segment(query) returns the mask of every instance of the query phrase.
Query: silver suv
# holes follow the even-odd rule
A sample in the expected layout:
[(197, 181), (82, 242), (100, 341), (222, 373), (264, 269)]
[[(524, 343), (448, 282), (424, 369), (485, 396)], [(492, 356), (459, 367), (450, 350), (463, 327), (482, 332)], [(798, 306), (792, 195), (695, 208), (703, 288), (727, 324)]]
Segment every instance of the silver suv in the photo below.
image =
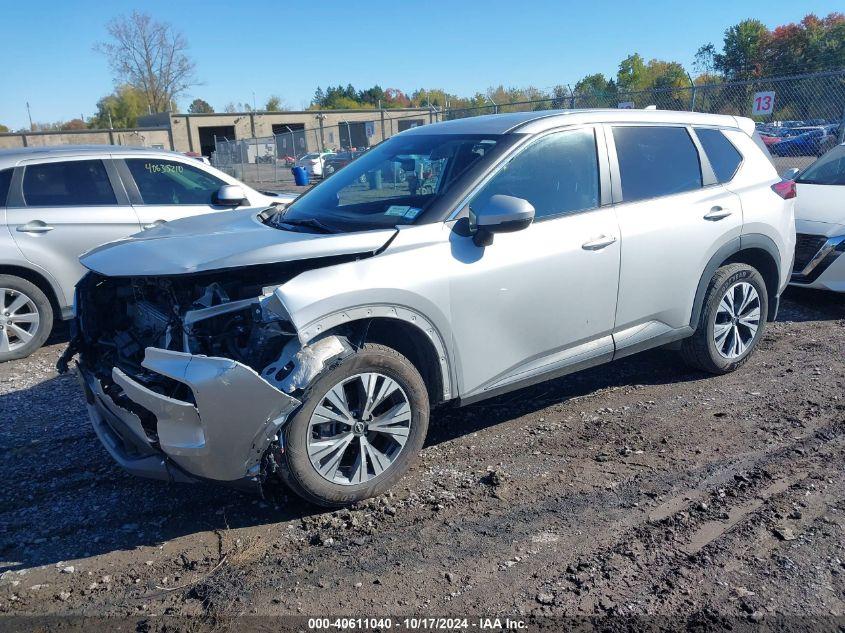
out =
[(133, 473), (172, 480), (261, 484), (279, 478), (307, 500), (331, 508), (382, 493), (402, 476), (425, 441), (431, 407), (448, 402), (465, 404), (657, 346), (675, 345), (689, 364), (713, 374), (733, 371), (748, 359), (777, 310), (779, 296), (789, 279), (795, 242), (792, 187), (780, 182), (750, 119), (664, 111), (594, 110), (519, 113), (451, 121), (409, 130), (385, 141), (299, 198), (284, 211), (218, 214), (177, 221), (91, 252), (81, 259), (90, 272), (77, 288), (76, 335), (60, 364), (62, 371), (76, 352), (93, 426), (112, 457)]
[(173, 219), (242, 206), (263, 207), (291, 200), (294, 196), (259, 193), (195, 159), (162, 150), (97, 145), (0, 150), (0, 362), (25, 357), (40, 347), (49, 336), (55, 317), (70, 318), (74, 286), (86, 272), (77, 259), (88, 249)]

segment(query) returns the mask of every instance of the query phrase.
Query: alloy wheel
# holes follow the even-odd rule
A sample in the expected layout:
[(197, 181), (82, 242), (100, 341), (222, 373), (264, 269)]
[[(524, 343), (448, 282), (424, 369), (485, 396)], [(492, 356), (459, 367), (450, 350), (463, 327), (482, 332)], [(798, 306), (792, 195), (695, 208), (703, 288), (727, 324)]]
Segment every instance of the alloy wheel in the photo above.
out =
[(396, 381), (381, 373), (367, 372), (346, 378), (332, 387), (321, 399), (310, 419), (307, 446), (307, 451), (311, 464), (324, 479), (336, 484), (353, 485), (367, 482), (381, 475), (393, 466), (406, 444), (411, 428), (412, 418), (409, 400), (404, 390)]
[(730, 359), (735, 359), (743, 355), (753, 342), (760, 324), (761, 309), (760, 298), (755, 288), (750, 283), (742, 281), (730, 286), (723, 296), (716, 312), (713, 334), (714, 342), (717, 350), (722, 357)]
[(13, 352), (26, 345), (35, 335), (39, 327), (40, 317), (35, 302), (27, 295), (17, 290), (0, 287), (0, 352)]

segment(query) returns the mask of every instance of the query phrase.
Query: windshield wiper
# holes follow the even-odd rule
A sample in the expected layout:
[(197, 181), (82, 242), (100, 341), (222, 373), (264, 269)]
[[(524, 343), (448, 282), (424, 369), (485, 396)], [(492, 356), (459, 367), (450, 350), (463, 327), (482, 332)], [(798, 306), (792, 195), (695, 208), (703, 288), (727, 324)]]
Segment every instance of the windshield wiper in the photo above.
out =
[(328, 225), (319, 220), (313, 218), (301, 219), (285, 219), (284, 214), (275, 221), (276, 226), (285, 225), (295, 227), (302, 227), (315, 229), (323, 233), (331, 234), (340, 232), (337, 228)]

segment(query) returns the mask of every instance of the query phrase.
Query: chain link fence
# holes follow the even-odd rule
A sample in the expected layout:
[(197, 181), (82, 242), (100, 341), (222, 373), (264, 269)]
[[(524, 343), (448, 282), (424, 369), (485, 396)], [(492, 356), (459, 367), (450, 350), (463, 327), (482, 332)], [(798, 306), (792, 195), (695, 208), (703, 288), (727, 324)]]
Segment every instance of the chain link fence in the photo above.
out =
[(581, 92), (559, 87), (554, 96), (546, 99), (486, 105), (472, 108), (432, 108), (427, 114), (397, 115), (388, 110), (373, 110), (373, 121), (351, 121), (312, 129), (292, 130), (265, 138), (233, 139), (217, 138), (212, 162), (215, 166), (250, 184), (265, 188), (290, 189), (293, 183), (291, 167), (298, 164), (306, 169), (312, 183), (340, 168), (375, 144), (409, 128), (438, 121), (511, 112), (597, 108), (643, 108), (651, 106), (664, 110), (679, 110), (752, 117), (762, 138), (769, 149), (779, 173), (795, 168), (803, 169), (836, 144), (845, 142), (845, 70), (832, 72), (746, 81), (664, 88), (635, 92), (629, 91)]
[(845, 142), (845, 71), (699, 85), (692, 84), (687, 87), (659, 88), (643, 91), (576, 92), (569, 89), (560, 89), (554, 98), (503, 104), (490, 104), (476, 108), (449, 110), (444, 113), (444, 119), (454, 119), (485, 114), (562, 109), (606, 108), (642, 108), (653, 106), (662, 110), (679, 110), (750, 117), (754, 120), (762, 139), (768, 147), (779, 173), (795, 168), (802, 169), (838, 143)]
[(266, 137), (236, 139), (215, 136), (215, 149), (210, 158), (213, 166), (257, 188), (296, 190), (291, 168), (298, 165), (306, 169), (311, 184), (339, 169), (374, 145), (402, 131), (442, 120), (443, 113), (434, 107), (428, 113), (401, 114), (385, 110), (374, 110), (372, 121), (343, 121), (337, 124), (282, 132)]

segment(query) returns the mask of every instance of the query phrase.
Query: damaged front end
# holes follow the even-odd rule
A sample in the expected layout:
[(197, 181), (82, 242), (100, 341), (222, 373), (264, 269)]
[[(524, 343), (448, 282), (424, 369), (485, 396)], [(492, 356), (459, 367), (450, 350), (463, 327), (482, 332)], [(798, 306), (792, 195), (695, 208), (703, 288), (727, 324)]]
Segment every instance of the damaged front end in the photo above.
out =
[(280, 449), (280, 429), (299, 405), (302, 391), (327, 363), (352, 351), (344, 337), (327, 336), (302, 346), (284, 307), (273, 291), (308, 265), (298, 261), (292, 264), (256, 266), (211, 273), (155, 277), (107, 277), (91, 272), (77, 286), (74, 340), (59, 366), (75, 353), (92, 423), (102, 443), (121, 466), (141, 476), (180, 481), (203, 479), (232, 483), (262, 483), (273, 463), (272, 452)]

